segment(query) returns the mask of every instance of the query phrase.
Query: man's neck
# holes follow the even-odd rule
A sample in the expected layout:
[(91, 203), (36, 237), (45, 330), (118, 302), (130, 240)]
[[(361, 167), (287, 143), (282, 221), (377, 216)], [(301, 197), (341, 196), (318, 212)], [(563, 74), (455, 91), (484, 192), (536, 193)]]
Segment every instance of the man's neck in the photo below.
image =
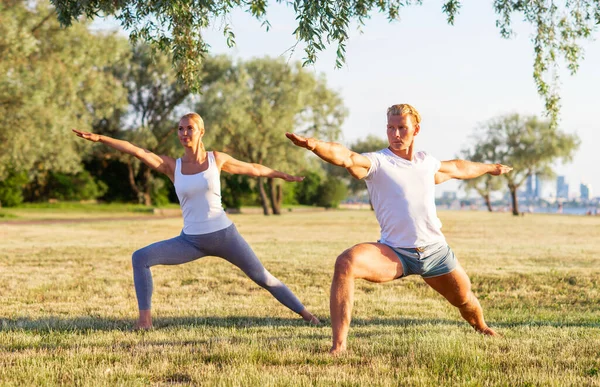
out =
[(414, 148), (414, 146), (413, 148), (414, 142), (409, 148), (403, 149), (395, 150), (390, 147), (387, 148), (395, 155), (406, 160), (411, 161), (413, 160)]

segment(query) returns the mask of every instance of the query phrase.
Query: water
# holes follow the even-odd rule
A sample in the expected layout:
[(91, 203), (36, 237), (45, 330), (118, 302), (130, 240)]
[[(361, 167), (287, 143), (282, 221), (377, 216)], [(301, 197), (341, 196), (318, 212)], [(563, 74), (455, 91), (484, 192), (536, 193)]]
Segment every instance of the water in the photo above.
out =
[[(549, 207), (536, 207), (520, 206), (520, 212), (529, 213), (562, 214), (565, 215), (587, 215), (590, 210), (592, 214), (600, 215), (600, 209), (596, 207), (563, 207), (561, 212), (559, 213), (557, 206)], [(487, 211), (486, 207), (465, 206), (461, 208), (456, 206), (449, 207), (442, 205), (438, 205), (437, 210), (464, 210)], [(511, 212), (513, 208), (509, 207), (494, 207), (494, 212)]]

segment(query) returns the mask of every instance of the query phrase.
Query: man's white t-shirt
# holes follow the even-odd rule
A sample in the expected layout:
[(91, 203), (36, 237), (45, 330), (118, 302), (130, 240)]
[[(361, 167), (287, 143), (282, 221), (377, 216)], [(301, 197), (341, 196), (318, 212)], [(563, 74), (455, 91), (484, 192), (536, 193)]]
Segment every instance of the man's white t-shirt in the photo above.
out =
[(439, 170), (441, 163), (424, 151), (415, 152), (411, 161), (399, 157), (387, 149), (362, 154), (371, 161), (371, 166), (365, 178), (370, 197), (376, 216), (381, 228), (381, 235), (380, 242), (393, 247), (408, 248), (422, 247), (436, 243), (444, 242), (445, 238), (441, 231), (442, 224), (437, 216), (435, 204), (435, 173)]

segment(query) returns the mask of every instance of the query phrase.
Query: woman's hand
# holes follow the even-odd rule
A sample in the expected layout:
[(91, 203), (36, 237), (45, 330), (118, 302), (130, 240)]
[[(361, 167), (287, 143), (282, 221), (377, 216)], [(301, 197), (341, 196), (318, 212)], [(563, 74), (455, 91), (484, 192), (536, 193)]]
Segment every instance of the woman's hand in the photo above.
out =
[(281, 172), (278, 172), (282, 174), (281, 175), (276, 177), (283, 179), (288, 182), (300, 182), (305, 179), (304, 178), (303, 176), (296, 176)]
[(79, 137), (93, 142), (97, 142), (100, 141), (100, 135), (93, 133), (82, 131), (76, 129), (72, 129), (73, 132)]

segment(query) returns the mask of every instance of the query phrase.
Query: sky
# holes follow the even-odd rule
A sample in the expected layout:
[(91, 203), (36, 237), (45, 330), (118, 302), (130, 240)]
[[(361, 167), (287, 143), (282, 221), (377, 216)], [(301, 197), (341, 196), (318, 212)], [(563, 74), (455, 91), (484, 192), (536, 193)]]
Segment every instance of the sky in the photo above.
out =
[[(530, 27), (517, 19), (515, 26), (516, 35), (508, 40), (500, 37), (491, 1), (465, 1), (453, 27), (448, 25), (439, 2), (426, 2), (421, 6), (412, 6), (400, 10), (401, 20), (389, 23), (384, 15), (375, 13), (360, 32), (353, 26), (346, 48), (346, 65), (340, 69), (335, 68), (335, 46), (319, 54), (317, 63), (308, 69), (325, 75), (329, 86), (341, 95), (350, 115), (342, 126), (343, 136), (341, 142), (348, 144), (372, 133), (385, 139), (387, 106), (398, 103), (408, 103), (416, 107), (422, 115), (421, 131), (416, 139), (416, 146), (443, 160), (455, 158), (463, 147), (469, 144), (469, 137), (478, 125), (496, 116), (514, 112), (526, 115), (543, 115), (543, 101), (538, 94), (533, 78), (533, 46), (530, 40)], [(581, 181), (592, 184), (594, 197), (600, 195), (600, 174), (595, 167), (599, 162), (600, 123), (595, 114), (600, 107), (600, 46), (597, 41), (586, 41), (583, 45), (585, 53), (577, 74), (561, 73), (561, 115), (560, 130), (580, 136), (581, 144), (572, 162), (565, 165), (556, 164), (556, 174), (565, 175), (571, 194), (578, 195)], [(298, 45), (294, 53), (289, 52), (296, 42), (293, 31), (297, 26), (292, 8), (271, 2), (266, 13), (272, 28), (267, 32), (260, 22), (241, 11), (236, 11), (225, 21), (219, 21), (204, 32), (205, 39), (210, 45), (212, 54), (226, 54), (239, 59), (269, 56), (301, 61), (304, 56), (303, 46)], [(221, 30), (228, 23), (236, 35), (236, 47), (228, 48)], [(459, 188), (455, 181), (438, 186), (438, 193)], [(555, 190), (555, 182), (545, 184), (546, 195)]]

